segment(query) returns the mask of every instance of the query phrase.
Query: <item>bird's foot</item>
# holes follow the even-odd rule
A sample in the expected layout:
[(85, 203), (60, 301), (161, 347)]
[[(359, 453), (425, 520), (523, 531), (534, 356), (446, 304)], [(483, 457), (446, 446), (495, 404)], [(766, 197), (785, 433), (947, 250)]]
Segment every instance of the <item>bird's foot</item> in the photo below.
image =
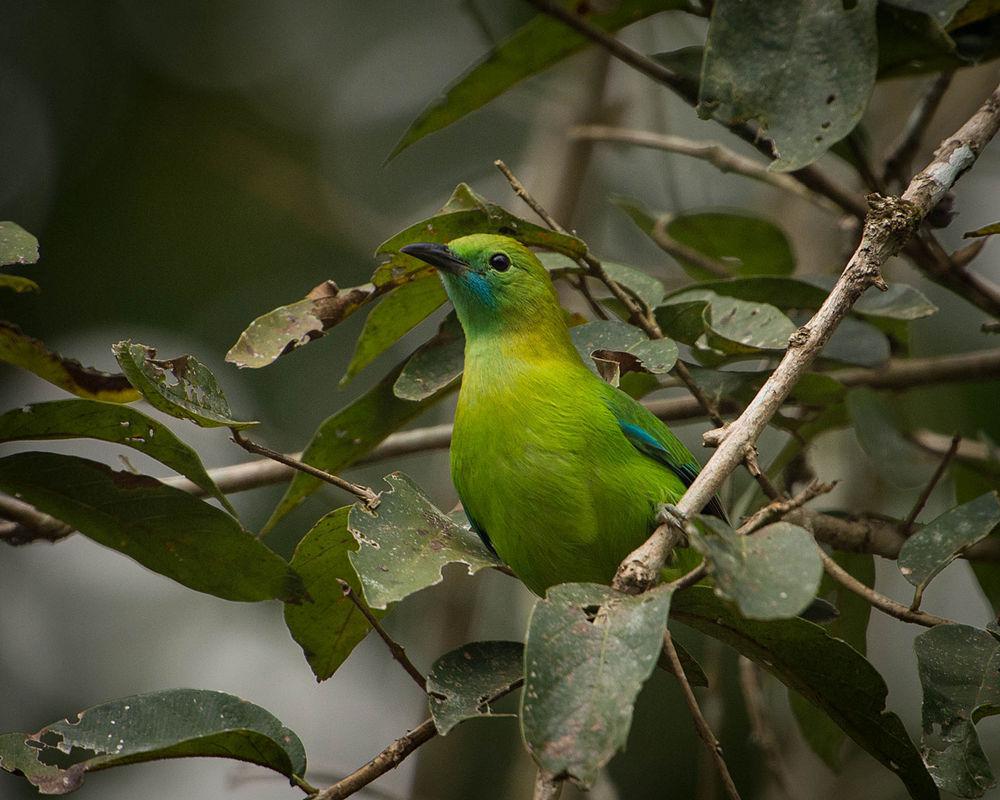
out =
[(656, 521), (658, 525), (666, 524), (684, 530), (686, 522), (686, 515), (676, 505), (667, 503), (659, 505), (657, 510)]

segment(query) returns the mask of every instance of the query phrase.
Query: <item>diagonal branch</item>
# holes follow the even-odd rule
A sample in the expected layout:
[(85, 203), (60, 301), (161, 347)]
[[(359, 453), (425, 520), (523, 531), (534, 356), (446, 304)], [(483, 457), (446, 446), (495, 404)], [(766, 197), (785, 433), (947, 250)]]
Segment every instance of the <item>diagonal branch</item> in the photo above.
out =
[[(831, 292), (815, 315), (790, 338), (787, 351), (778, 366), (740, 417), (721, 432), (719, 446), (677, 505), (682, 515), (699, 512), (746, 455), (799, 380), (806, 372), (841, 321), (864, 291), (871, 286), (886, 287), (879, 271), (886, 260), (897, 252), (943, 195), (975, 161), (978, 155), (1000, 128), (1000, 90), (999, 86), (978, 111), (951, 137), (943, 142), (932, 162), (916, 176), (900, 198), (869, 196), (869, 211), (860, 243)], [(646, 542), (625, 558), (614, 579), (614, 588), (631, 593), (641, 592), (653, 585), (668, 554), (666, 525), (660, 525)]]

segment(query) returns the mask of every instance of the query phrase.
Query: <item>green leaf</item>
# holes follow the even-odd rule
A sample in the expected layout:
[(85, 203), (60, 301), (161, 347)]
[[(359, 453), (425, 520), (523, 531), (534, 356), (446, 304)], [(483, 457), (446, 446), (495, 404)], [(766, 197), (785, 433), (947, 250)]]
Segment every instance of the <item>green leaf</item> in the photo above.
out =
[[(824, 626), (829, 635), (845, 641), (862, 655), (866, 654), (867, 630), (872, 607), (864, 600), (824, 573), (818, 595), (831, 601), (840, 614), (832, 623)], [(839, 771), (845, 734), (826, 714), (790, 688), (788, 692), (791, 709), (803, 736), (813, 751), (833, 770)], [(847, 572), (870, 588), (874, 586), (875, 579), (874, 557), (870, 554), (834, 551), (830, 556)]]
[(966, 548), (987, 537), (1000, 523), (1000, 501), (996, 492), (990, 492), (944, 513), (908, 538), (901, 548), (897, 564), (906, 580), (922, 591), (934, 577), (957, 557)]
[(753, 303), (729, 297), (721, 297), (706, 291), (701, 299), (709, 300), (709, 305), (705, 312), (706, 338), (707, 345), (729, 355), (754, 354), (763, 350), (778, 351), (786, 349), (789, 337), (797, 330), (795, 324), (778, 309), (768, 303)]
[(613, 262), (601, 262), (607, 275), (614, 281), (622, 286), (652, 310), (662, 302), (666, 293), (663, 283), (659, 280), (636, 268)]
[(917, 637), (914, 644), (924, 696), (922, 709), (923, 731), (922, 752), (931, 772), (940, 788), (962, 797), (979, 797), (997, 783), (977, 735), (974, 724), (985, 716), (1000, 713), (1000, 643), (991, 633), (964, 625), (950, 624), (935, 627)]
[(934, 469), (934, 461), (920, 448), (903, 437), (898, 428), (894, 409), (883, 396), (871, 389), (859, 388), (850, 391), (847, 396), (847, 405), (858, 441), (881, 476), (891, 483), (906, 488), (924, 485)]
[(997, 18), (983, 19), (997, 11), (988, 4), (972, 2), (959, 12), (949, 26), (951, 35), (931, 16), (880, 3), (877, 12), (879, 39), (879, 80), (890, 78), (955, 70), (991, 60), (1000, 55), (1000, 37), (996, 36)]
[(238, 697), (215, 691), (192, 689), (170, 689), (111, 701), (79, 712), (76, 716), (45, 726), (35, 734), (13, 733), (0, 735), (0, 767), (9, 772), (19, 772), (43, 794), (66, 794), (79, 788), (88, 772), (163, 759), (204, 756), (230, 758), (266, 767), (292, 779), (304, 776), (306, 768), (305, 752), (298, 737), (269, 712)]
[[(886, 334), (871, 324), (850, 317), (842, 320), (820, 352), (821, 358), (868, 367), (876, 367), (885, 363), (891, 355), (891, 348)], [(807, 322), (805, 315), (792, 315), (793, 322)]]
[(668, 298), (667, 302), (655, 308), (655, 316), (658, 324), (665, 335), (689, 345), (693, 345), (704, 333), (706, 313), (709, 303), (707, 299), (695, 299), (689, 300)]
[[(394, 394), (393, 387), (400, 375), (403, 366), (399, 366), (366, 393), (322, 422), (313, 435), (302, 456), (304, 462), (330, 473), (336, 474), (368, 453), (390, 434), (424, 411), (448, 393), (450, 387), (447, 386), (417, 402), (400, 399)], [(262, 530), (267, 533), (288, 513), (322, 485), (320, 480), (298, 471)]]
[(35, 292), (40, 292), (40, 288), (36, 282), (22, 276), (4, 274), (0, 274), (0, 289), (10, 289), (16, 293)]
[[(389, 160), (420, 139), (450, 125), (495, 98), (526, 78), (550, 67), (589, 44), (588, 39), (560, 22), (544, 14), (539, 14), (499, 44), (429, 105), (408, 128), (389, 156)], [(669, 9), (685, 8), (688, 4), (679, 0), (622, 0), (601, 13), (589, 9), (583, 12), (586, 19), (604, 31), (612, 32), (657, 12)]]
[(489, 716), (513, 716), (509, 714), (495, 714), (490, 707), (490, 702), (516, 687), (523, 678), (524, 647), (520, 642), (504, 641), (482, 641), (469, 643), (446, 654), (436, 661), (427, 677), (430, 711), (438, 732), (443, 736), (464, 720)]
[(117, 472), (105, 465), (79, 457), (45, 452), (22, 452), (0, 459), (0, 488), (64, 522), (95, 541), (128, 556), (144, 566), (197, 591), (236, 601), (278, 599), (299, 603), (306, 597), (300, 579), (284, 560), (241, 527), (232, 516), (179, 489), (167, 486), (152, 478), (125, 471)]
[(970, 1), (968, 0), (884, 0), (890, 5), (908, 10), (925, 14), (931, 17), (942, 26), (947, 26), (958, 11)]
[(406, 363), (395, 382), (393, 388), (394, 394), (400, 398), (412, 401), (422, 401), (449, 386), (461, 376), (464, 368), (465, 337), (460, 324), (453, 311), (443, 320), (437, 334), (416, 350)]
[(348, 528), (349, 507), (343, 507), (324, 515), (297, 545), (290, 565), (301, 578), (312, 602), (284, 605), (284, 620), (293, 638), (300, 646), (318, 682), (331, 677), (370, 630), (370, 626), (353, 602), (343, 594), (337, 579), (350, 583), (360, 602), (364, 602), (360, 595), (361, 587), (347, 555), (358, 547)]
[(155, 349), (126, 340), (114, 345), (112, 349), (119, 364), (131, 383), (153, 407), (173, 417), (189, 420), (202, 427), (225, 427), (241, 429), (258, 424), (254, 421), (243, 421), (235, 419), (226, 397), (211, 371), (194, 357), (187, 355), (167, 360), (157, 360)]
[(995, 222), (967, 232), (963, 234), (963, 238), (985, 237), (1000, 233), (1000, 222)]
[(585, 788), (592, 784), (602, 766), (624, 745), (630, 728), (635, 698), (655, 666), (662, 644), (671, 601), (671, 590), (664, 585), (638, 596), (623, 595), (606, 586), (591, 584), (563, 584), (550, 588), (545, 598), (537, 601), (530, 618), (525, 651), (525, 681), (521, 710), (522, 732), (529, 751), (541, 768), (555, 775), (567, 775)]
[(571, 328), (570, 334), (574, 344), (589, 369), (608, 379), (608, 364), (613, 366), (613, 384), (617, 386), (617, 377), (623, 373), (634, 371), (662, 374), (667, 372), (674, 366), (679, 352), (676, 345), (671, 339), (650, 340), (643, 331), (626, 323), (613, 320), (600, 320)]
[(901, 779), (915, 800), (938, 800), (938, 792), (917, 751), (898, 717), (885, 709), (887, 690), (884, 680), (866, 659), (848, 644), (831, 636), (821, 627), (797, 617), (778, 621), (763, 622), (744, 619), (732, 606), (714, 596), (713, 589), (696, 586), (676, 594), (671, 612), (672, 617), (728, 644), (760, 665), (823, 711), (856, 742)]
[(775, 143), (776, 159), (770, 168), (783, 171), (796, 170), (813, 162), (834, 143), (848, 134), (861, 119), (874, 86), (878, 57), (874, 0), (858, 0), (851, 4), (832, 3), (825, 0), (789, 0), (783, 3), (747, 3), (736, 0), (717, 0), (713, 7), (705, 49), (698, 108), (699, 116), (730, 124), (755, 119)]
[(364, 327), (357, 341), (355, 352), (342, 380), (343, 385), (446, 301), (447, 296), (437, 274), (405, 284), (391, 291), (371, 312), (366, 319)]
[(0, 267), (15, 264), (35, 264), (38, 260), (39, 256), (37, 239), (14, 222), (2, 221), (0, 225)]
[(939, 310), (922, 292), (906, 284), (892, 283), (887, 291), (881, 291), (874, 287), (867, 289), (853, 306), (853, 312), (865, 317), (911, 321), (932, 315)]
[(696, 287), (687, 286), (667, 294), (667, 301), (679, 302), (690, 296), (702, 296), (703, 291), (720, 296), (732, 297), (749, 302), (766, 303), (782, 309), (814, 309), (819, 307), (827, 297), (829, 291), (808, 281), (789, 277), (766, 275), (703, 281), (698, 283)]
[[(675, 215), (666, 225), (666, 232), (674, 239), (728, 266), (734, 274), (742, 276), (761, 275), (787, 275), (794, 271), (795, 259), (788, 241), (781, 229), (774, 224), (762, 218), (741, 213), (706, 212)], [(695, 264), (681, 260), (681, 264), (690, 276), (697, 279), (714, 277), (703, 273)]]
[(69, 399), (58, 401), (26, 405), (0, 416), (0, 443), (12, 441), (90, 438), (127, 446), (153, 458), (188, 478), (206, 493), (218, 499), (231, 513), (235, 513), (225, 495), (220, 491), (206, 471), (196, 452), (184, 443), (165, 426), (153, 419), (127, 406), (83, 399)]
[(383, 609), (415, 592), (442, 581), (441, 568), (452, 563), (466, 564), (470, 575), (486, 567), (498, 566), (500, 562), (489, 551), (477, 535), (460, 526), (436, 508), (408, 477), (398, 472), (389, 475), (384, 479), (390, 488), (381, 494), (379, 506), (372, 512), (356, 505), (351, 508), (348, 525), (359, 544), (359, 549), (348, 556), (360, 579), (365, 597), (372, 608)]
[(0, 362), (5, 362), (24, 369), (70, 393), (82, 397), (120, 403), (131, 402), (141, 397), (124, 375), (107, 373), (81, 365), (78, 361), (64, 357), (48, 348), (39, 340), (25, 335), (17, 326), (0, 320)]
[(817, 547), (811, 535), (800, 527), (784, 522), (771, 524), (750, 535), (740, 535), (723, 521), (713, 517), (699, 515), (691, 518), (697, 534), (692, 534), (692, 544), (705, 555), (719, 595), (735, 602), (744, 616), (750, 619), (782, 619), (796, 616), (812, 602), (818, 589), (823, 570)]

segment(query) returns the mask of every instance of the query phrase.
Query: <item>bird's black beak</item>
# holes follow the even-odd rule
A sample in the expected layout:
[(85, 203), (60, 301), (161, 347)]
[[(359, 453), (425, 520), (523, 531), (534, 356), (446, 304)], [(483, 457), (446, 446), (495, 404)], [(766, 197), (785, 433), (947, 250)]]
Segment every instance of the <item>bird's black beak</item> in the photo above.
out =
[(469, 265), (457, 256), (445, 245), (433, 243), (414, 243), (402, 247), (400, 251), (421, 260), (443, 271), (456, 275), (460, 275), (469, 270)]

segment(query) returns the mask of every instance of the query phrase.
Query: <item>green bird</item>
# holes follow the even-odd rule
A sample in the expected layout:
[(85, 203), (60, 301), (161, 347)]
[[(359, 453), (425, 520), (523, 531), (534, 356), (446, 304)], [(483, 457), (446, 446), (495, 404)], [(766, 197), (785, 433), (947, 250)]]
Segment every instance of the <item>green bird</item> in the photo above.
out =
[[(513, 238), (476, 233), (453, 240), (446, 245), (422, 243), (403, 246), (402, 251), (437, 268), (466, 335), (465, 362), (450, 451), (452, 479), (473, 529), (531, 590), (540, 595), (551, 585), (567, 582), (609, 583), (622, 559), (650, 535), (661, 505), (677, 503), (700, 469), (699, 463), (666, 425), (631, 397), (606, 383), (587, 368), (573, 344), (551, 278), (534, 253)], [(714, 498), (705, 511), (726, 518), (720, 503)]]

